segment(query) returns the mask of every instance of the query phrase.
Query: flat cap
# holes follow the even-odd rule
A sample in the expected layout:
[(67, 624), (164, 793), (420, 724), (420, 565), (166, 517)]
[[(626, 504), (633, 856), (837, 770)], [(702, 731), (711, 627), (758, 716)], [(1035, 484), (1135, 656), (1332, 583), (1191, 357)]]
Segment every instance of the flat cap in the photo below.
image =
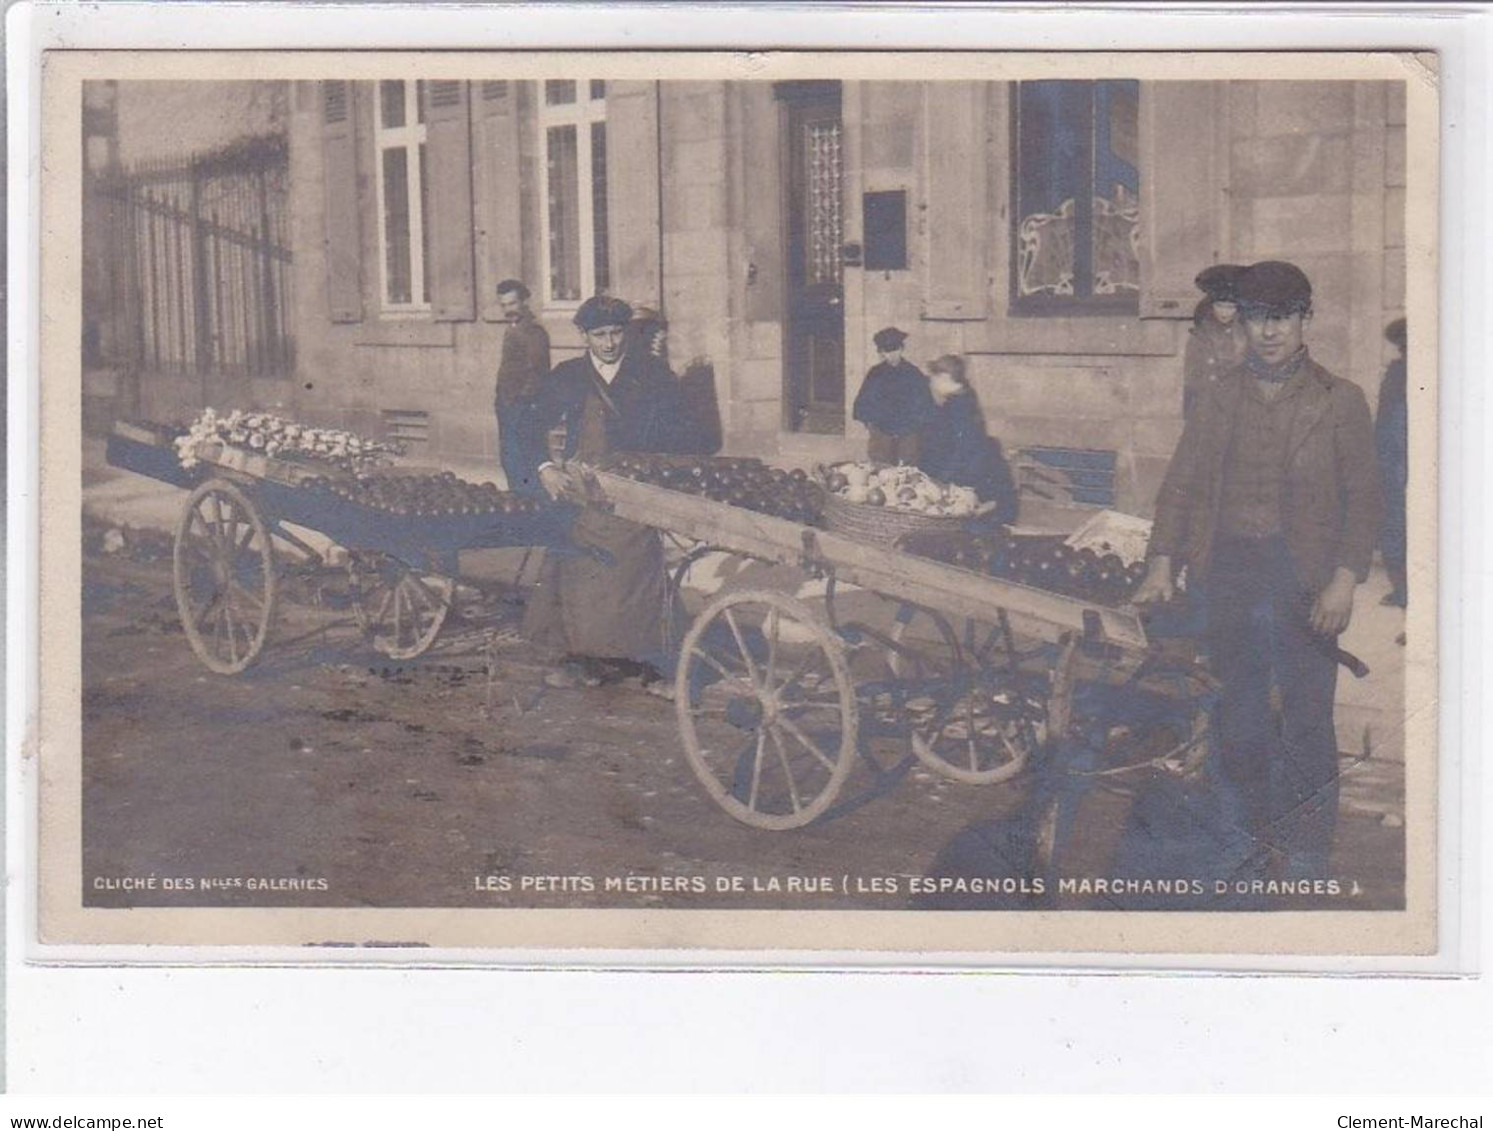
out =
[(1237, 302), (1239, 280), (1246, 269), (1243, 265), (1233, 264), (1216, 264), (1204, 269), (1195, 277), (1195, 285), (1213, 301), (1222, 302)]
[(627, 324), (631, 318), (633, 311), (629, 304), (618, 298), (598, 295), (588, 299), (581, 305), (574, 318), (574, 324), (584, 332), (589, 332), (605, 326), (619, 326)]
[(873, 341), (876, 348), (883, 351), (896, 350), (901, 348), (908, 335), (896, 327), (886, 327), (873, 334)]
[(1407, 327), (1405, 318), (1397, 318), (1386, 327), (1385, 334), (1386, 339), (1403, 351), (1407, 346)]
[(1262, 261), (1249, 266), (1239, 279), (1237, 301), (1246, 313), (1285, 315), (1310, 312), (1312, 305), (1312, 288), (1309, 280), (1303, 271), (1293, 264), (1282, 261)]

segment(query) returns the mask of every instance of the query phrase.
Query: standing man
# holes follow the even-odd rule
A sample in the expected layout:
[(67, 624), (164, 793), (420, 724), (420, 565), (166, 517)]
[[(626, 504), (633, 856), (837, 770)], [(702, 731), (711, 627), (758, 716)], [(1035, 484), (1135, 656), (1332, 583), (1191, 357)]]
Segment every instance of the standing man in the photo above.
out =
[[(547, 554), (538, 589), (526, 609), (525, 630), (532, 640), (563, 655), (563, 664), (544, 681), (553, 688), (637, 675), (646, 686), (658, 682), (673, 643), (664, 639), (666, 587), (663, 548), (657, 531), (587, 507), (575, 519), (569, 535), (576, 555)], [(586, 352), (555, 367), (535, 401), (527, 452), (541, 451), (549, 428), (562, 423), (566, 432), (562, 462), (537, 462), (527, 471), (553, 499), (578, 497), (579, 485), (569, 461), (597, 465), (620, 451), (677, 451), (681, 441), (677, 384), (663, 360), (642, 348), (630, 348), (628, 326), (633, 310), (622, 300), (598, 295), (582, 304), (574, 320), (586, 340)]]
[[(1292, 264), (1269, 260), (1246, 268), (1238, 283), (1238, 301), (1249, 344), (1244, 361), (1200, 390), (1158, 496), (1148, 573), (1134, 599), (1139, 603), (1171, 599), (1176, 571), (1186, 566), (1189, 590), (1206, 594), (1210, 659), (1223, 686), (1219, 718), (1219, 770), (1254, 848), (1253, 864), (1273, 879), (1325, 876), (1336, 818), (1338, 752), (1333, 717), (1338, 662), (1329, 647), (1351, 619), (1355, 587), (1368, 573), (1383, 508), (1367, 399), (1356, 385), (1332, 375), (1310, 358), (1303, 337), (1311, 316), (1311, 285), (1303, 272)], [(1275, 725), (1271, 700), (1278, 697), (1282, 725)]]
[(1398, 350), (1398, 356), (1388, 365), (1380, 387), (1375, 425), (1377, 450), (1386, 506), (1386, 511), (1380, 546), (1382, 558), (1391, 584), (1391, 590), (1381, 603), (1404, 608), (1407, 603), (1407, 544), (1406, 505), (1408, 482), (1408, 431), (1407, 342), (1406, 319), (1393, 320), (1386, 329), (1386, 338)]
[(504, 279), (496, 287), (499, 304), (507, 323), (504, 335), (495, 391), (495, 410), (498, 422), (500, 458), (509, 491), (533, 495), (540, 492), (538, 481), (524, 477), (544, 455), (544, 448), (532, 453), (523, 449), (533, 438), (527, 418), (550, 368), (550, 341), (547, 333), (534, 317), (528, 305), (530, 291), (517, 279)]

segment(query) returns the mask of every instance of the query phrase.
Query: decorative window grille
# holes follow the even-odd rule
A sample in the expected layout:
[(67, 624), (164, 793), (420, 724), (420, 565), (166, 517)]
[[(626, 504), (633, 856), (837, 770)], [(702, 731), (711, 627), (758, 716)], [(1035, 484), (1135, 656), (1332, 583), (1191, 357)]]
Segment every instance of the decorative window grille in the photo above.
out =
[(841, 191), (842, 174), (841, 145), (842, 124), (837, 121), (810, 124), (804, 131), (807, 154), (809, 225), (807, 280), (810, 284), (839, 284), (842, 279), (841, 247), (843, 242)]
[(1131, 80), (1078, 81), (1046, 80), (1013, 84), (1013, 312), (1019, 314), (1135, 313), (1138, 309), (1140, 228), (1138, 153), (1139, 82)]
[[(426, 230), (429, 194), (423, 81), (392, 80), (378, 82), (376, 137), (382, 306), (389, 311), (424, 311), (430, 309), (426, 274), (429, 246)], [(456, 83), (436, 83), (435, 88), (456, 87)]]
[(538, 116), (542, 161), (541, 211), (544, 263), (544, 305), (561, 307), (576, 306), (588, 295), (606, 292), (610, 286), (609, 219), (607, 204), (607, 160), (605, 82), (601, 81), (546, 80)]

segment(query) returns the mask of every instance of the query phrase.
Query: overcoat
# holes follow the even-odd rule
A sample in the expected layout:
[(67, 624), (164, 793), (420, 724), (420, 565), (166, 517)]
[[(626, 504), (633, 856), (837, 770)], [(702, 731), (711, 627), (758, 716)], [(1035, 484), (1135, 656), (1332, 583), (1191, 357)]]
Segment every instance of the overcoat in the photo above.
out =
[(1398, 357), (1389, 365), (1380, 388), (1375, 426), (1377, 451), (1386, 505), (1386, 513), (1381, 545), (1386, 564), (1402, 567), (1406, 560), (1406, 500), (1408, 480), (1408, 414), (1406, 361)]
[[(1315, 591), (1324, 586), (1338, 566), (1349, 568), (1360, 582), (1367, 578), (1384, 508), (1369, 408), (1359, 386), (1333, 375), (1308, 357), (1303, 364), (1303, 384), (1290, 425), (1282, 500), (1282, 531), (1299, 579)], [(1193, 576), (1207, 576), (1218, 526), (1223, 476), (1235, 435), (1240, 399), (1255, 376), (1241, 364), (1202, 389), (1172, 459), (1158, 496), (1149, 554), (1172, 556), (1174, 566), (1187, 565)]]
[[(662, 663), (673, 643), (665, 639), (667, 591), (663, 550), (657, 531), (587, 507), (575, 518), (569, 534), (575, 554), (547, 554), (537, 591), (532, 596), (525, 611), (525, 632), (537, 643), (571, 654)], [(549, 429), (564, 425), (564, 456), (596, 464), (621, 451), (673, 451), (681, 444), (677, 383), (662, 361), (640, 352), (628, 352), (609, 387), (599, 376), (588, 353), (557, 365), (536, 401), (529, 451), (544, 451)]]
[(1003, 455), (999, 441), (987, 434), (983, 413), (973, 390), (966, 388), (929, 412), (919, 436), (917, 465), (929, 476), (941, 482), (968, 486), (974, 490), (982, 503), (996, 502), (995, 521), (1009, 525), (1017, 519), (1017, 495), (1010, 469)]
[(530, 313), (508, 326), (503, 337), (495, 390), (494, 406), (500, 410), (538, 394), (550, 367), (550, 342), (548, 333)]
[(880, 361), (869, 370), (852, 407), (853, 418), (867, 426), (870, 432), (868, 456), (875, 463), (917, 462), (918, 454), (918, 435), (932, 407), (927, 378), (916, 366), (903, 359), (894, 366)]
[(1242, 324), (1238, 321), (1227, 325), (1219, 322), (1209, 313), (1204, 313), (1190, 329), (1184, 353), (1184, 410), (1189, 415), (1199, 396), (1201, 390), (1211, 385), (1243, 361), (1246, 350), (1246, 337)]

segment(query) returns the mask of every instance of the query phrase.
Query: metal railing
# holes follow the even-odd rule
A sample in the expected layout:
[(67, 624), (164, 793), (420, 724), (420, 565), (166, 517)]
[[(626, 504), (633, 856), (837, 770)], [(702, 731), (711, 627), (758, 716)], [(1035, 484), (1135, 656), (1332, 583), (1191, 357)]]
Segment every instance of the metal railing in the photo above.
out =
[(124, 278), (121, 346), (137, 369), (172, 374), (197, 374), (230, 377), (284, 377), (294, 370), (294, 337), (291, 322), (293, 282), (290, 230), (288, 151), (282, 136), (249, 139), (226, 149), (181, 159), (135, 165), (98, 185), (108, 205), (109, 248), (119, 256)]

